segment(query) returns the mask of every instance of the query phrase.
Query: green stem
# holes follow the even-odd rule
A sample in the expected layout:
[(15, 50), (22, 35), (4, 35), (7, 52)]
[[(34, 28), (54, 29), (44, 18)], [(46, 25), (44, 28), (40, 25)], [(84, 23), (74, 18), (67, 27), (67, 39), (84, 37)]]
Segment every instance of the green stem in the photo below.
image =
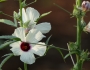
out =
[[(77, 39), (76, 43), (78, 47), (79, 50), (81, 50), (81, 36), (82, 32), (81, 27), (81, 18), (82, 18), (81, 14), (81, 10), (77, 10), (79, 11), (78, 17), (76, 17), (77, 19)], [(81, 59), (80, 54), (76, 54), (76, 57), (77, 61), (75, 66), (74, 64), (75, 70), (82, 70), (82, 62), (80, 62), (80, 57)], [(76, 3), (77, 7), (80, 7), (82, 2), (82, 0), (76, 0)], [(78, 50), (77, 49), (77, 51), (78, 51)]]
[(27, 70), (27, 65), (28, 64), (24, 63), (24, 70)]
[[(77, 39), (76, 43), (78, 47), (79, 50), (81, 50), (81, 31), (82, 33), (81, 28), (81, 17), (82, 19), (81, 14), (81, 10), (78, 10), (79, 12), (77, 19)], [(81, 5), (82, 0), (76, 0), (76, 4), (79, 8)], [(76, 55), (77, 61), (78, 62), (80, 58), (79, 55)]]
[(19, 0), (20, 10), (20, 26), (23, 27), (22, 18), (22, 0)]
[(81, 28), (81, 17), (78, 17), (77, 20), (77, 42), (76, 42), (79, 50), (81, 50), (81, 31), (82, 33)]

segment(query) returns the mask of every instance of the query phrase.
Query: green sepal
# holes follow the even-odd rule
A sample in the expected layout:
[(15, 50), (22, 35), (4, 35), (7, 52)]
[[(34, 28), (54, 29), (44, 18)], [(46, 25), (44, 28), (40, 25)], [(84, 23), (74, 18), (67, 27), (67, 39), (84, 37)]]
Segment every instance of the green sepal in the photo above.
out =
[(2, 23), (6, 23), (4, 24), (10, 25), (16, 27), (14, 23), (12, 21), (5, 19), (0, 19), (1, 24)]
[(27, 1), (25, 0), (20, 4), (22, 4), (22, 8), (26, 7), (27, 5), (25, 2)]
[(74, 5), (73, 16), (78, 17), (80, 13), (79, 9), (75, 6), (77, 5)]
[(69, 42), (68, 46), (69, 44), (70, 51), (74, 51), (78, 50), (78, 45), (77, 47), (76, 43), (72, 42)]
[(88, 59), (89, 54), (88, 50), (84, 51), (84, 49), (81, 53), (80, 57), (82, 58), (80, 59), (84, 61)]
[(17, 18), (15, 19), (20, 20), (20, 14), (14, 11), (13, 14), (14, 18)]
[(9, 54), (0, 64), (0, 70), (2, 70), (2, 66), (13, 56), (13, 53)]
[(28, 21), (24, 23), (23, 22), (23, 27), (26, 28), (29, 26), (30, 20)]

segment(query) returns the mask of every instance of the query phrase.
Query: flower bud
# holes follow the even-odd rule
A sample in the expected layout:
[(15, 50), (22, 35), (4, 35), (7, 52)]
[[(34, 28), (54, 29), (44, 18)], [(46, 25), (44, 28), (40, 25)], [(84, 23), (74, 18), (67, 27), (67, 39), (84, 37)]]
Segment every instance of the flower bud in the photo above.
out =
[(82, 10), (85, 11), (89, 11), (90, 9), (90, 2), (88, 1), (83, 1), (82, 4)]

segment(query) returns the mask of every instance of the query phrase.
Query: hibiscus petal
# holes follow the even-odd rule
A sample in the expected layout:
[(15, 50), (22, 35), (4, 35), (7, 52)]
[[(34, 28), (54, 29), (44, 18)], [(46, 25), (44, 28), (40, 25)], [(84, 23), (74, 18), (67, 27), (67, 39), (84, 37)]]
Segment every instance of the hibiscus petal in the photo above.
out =
[(39, 18), (40, 14), (38, 11), (31, 7), (29, 7), (26, 9), (26, 13), (30, 21), (30, 24), (34, 24), (35, 21)]
[(42, 40), (43, 37), (45, 37), (41, 32), (36, 29), (31, 29), (27, 35), (26, 38), (26, 42), (32, 43), (36, 43), (41, 40)]
[(39, 30), (43, 33), (47, 33), (51, 30), (51, 26), (50, 23), (46, 22), (38, 24), (37, 24), (35, 28)]
[(38, 44), (33, 47), (32, 48), (33, 53), (40, 56), (43, 56), (46, 51), (46, 48), (45, 43), (39, 42)]
[(18, 42), (11, 43), (10, 46), (10, 47), (14, 48), (12, 47), (19, 47), (21, 43), (21, 41), (16, 41)]
[(13, 48), (9, 49), (14, 53), (14, 55), (18, 56), (16, 55), (21, 55), (22, 51), (21, 52), (20, 46), (21, 42), (20, 41), (16, 41), (18, 42), (15, 42), (9, 45)]
[(29, 20), (26, 13), (24, 8), (22, 8), (22, 19), (23, 23), (24, 23), (28, 21), (29, 21)]
[(25, 63), (28, 64), (33, 64), (35, 62), (35, 58), (33, 53), (29, 52), (25, 52), (20, 56), (20, 60)]
[(20, 28), (15, 29), (14, 33), (12, 35), (17, 37), (21, 39), (23, 41), (25, 41), (25, 29), (22, 27), (18, 27)]

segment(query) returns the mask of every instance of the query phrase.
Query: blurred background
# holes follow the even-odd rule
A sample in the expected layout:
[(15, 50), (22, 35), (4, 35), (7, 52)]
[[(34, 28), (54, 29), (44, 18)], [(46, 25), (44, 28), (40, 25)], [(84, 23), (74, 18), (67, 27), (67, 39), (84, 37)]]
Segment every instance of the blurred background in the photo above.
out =
[[(50, 38), (49, 44), (54, 44), (55, 46), (67, 49), (67, 43), (70, 42), (75, 42), (76, 40), (76, 18), (71, 18), (72, 16), (66, 12), (62, 10), (56, 6), (55, 7), (54, 3), (62, 7), (72, 13), (73, 9), (74, 4), (75, 6), (75, 1), (77, 0), (66, 0), (68, 1), (64, 0), (37, 0), (37, 2), (28, 6), (33, 7), (41, 13), (39, 14), (42, 14), (46, 12), (53, 11), (47, 16), (46, 16), (39, 20), (39, 24), (41, 22), (50, 22), (52, 27), (52, 29), (47, 35), (46, 33), (47, 38), (43, 39), (43, 41), (46, 41), (49, 36), (52, 35), (51, 40)], [(64, 61), (60, 54), (57, 50), (53, 49), (50, 49), (47, 54), (47, 55), (38, 59), (37, 59), (35, 63), (31, 65), (28, 65), (29, 70), (70, 70), (72, 66), (72, 63), (70, 57), (68, 57), (65, 61), (64, 63)], [(2, 11), (7, 14), (12, 16), (13, 15), (13, 11), (19, 12), (18, 11), (19, 7), (19, 3), (18, 0), (7, 0), (6, 2), (0, 3), (0, 11)], [(6, 62), (2, 69), (5, 70), (18, 70), (18, 69), (20, 66), (23, 70), (23, 64), (20, 60), (19, 57), (13, 57), (8, 61)], [(11, 26), (1, 23), (0, 24), (0, 35), (11, 35), (14, 31), (15, 28)], [(82, 49), (88, 49), (90, 52), (90, 33), (87, 34), (83, 32), (82, 37)], [(89, 62), (85, 62), (83, 66), (83, 70), (90, 70), (90, 62), (88, 61)], [(0, 53), (0, 57), (9, 52), (8, 48), (5, 49), (1, 50)], [(90, 12), (88, 12), (85, 18), (85, 22), (88, 23), (90, 20)], [(0, 19), (2, 18), (12, 20), (13, 22), (13, 19), (7, 16), (0, 14)], [(26, 0), (26, 2), (27, 4), (35, 0)], [(66, 54), (69, 52), (61, 50), (65, 56)], [(0, 63), (3, 59), (4, 58), (0, 58)]]

